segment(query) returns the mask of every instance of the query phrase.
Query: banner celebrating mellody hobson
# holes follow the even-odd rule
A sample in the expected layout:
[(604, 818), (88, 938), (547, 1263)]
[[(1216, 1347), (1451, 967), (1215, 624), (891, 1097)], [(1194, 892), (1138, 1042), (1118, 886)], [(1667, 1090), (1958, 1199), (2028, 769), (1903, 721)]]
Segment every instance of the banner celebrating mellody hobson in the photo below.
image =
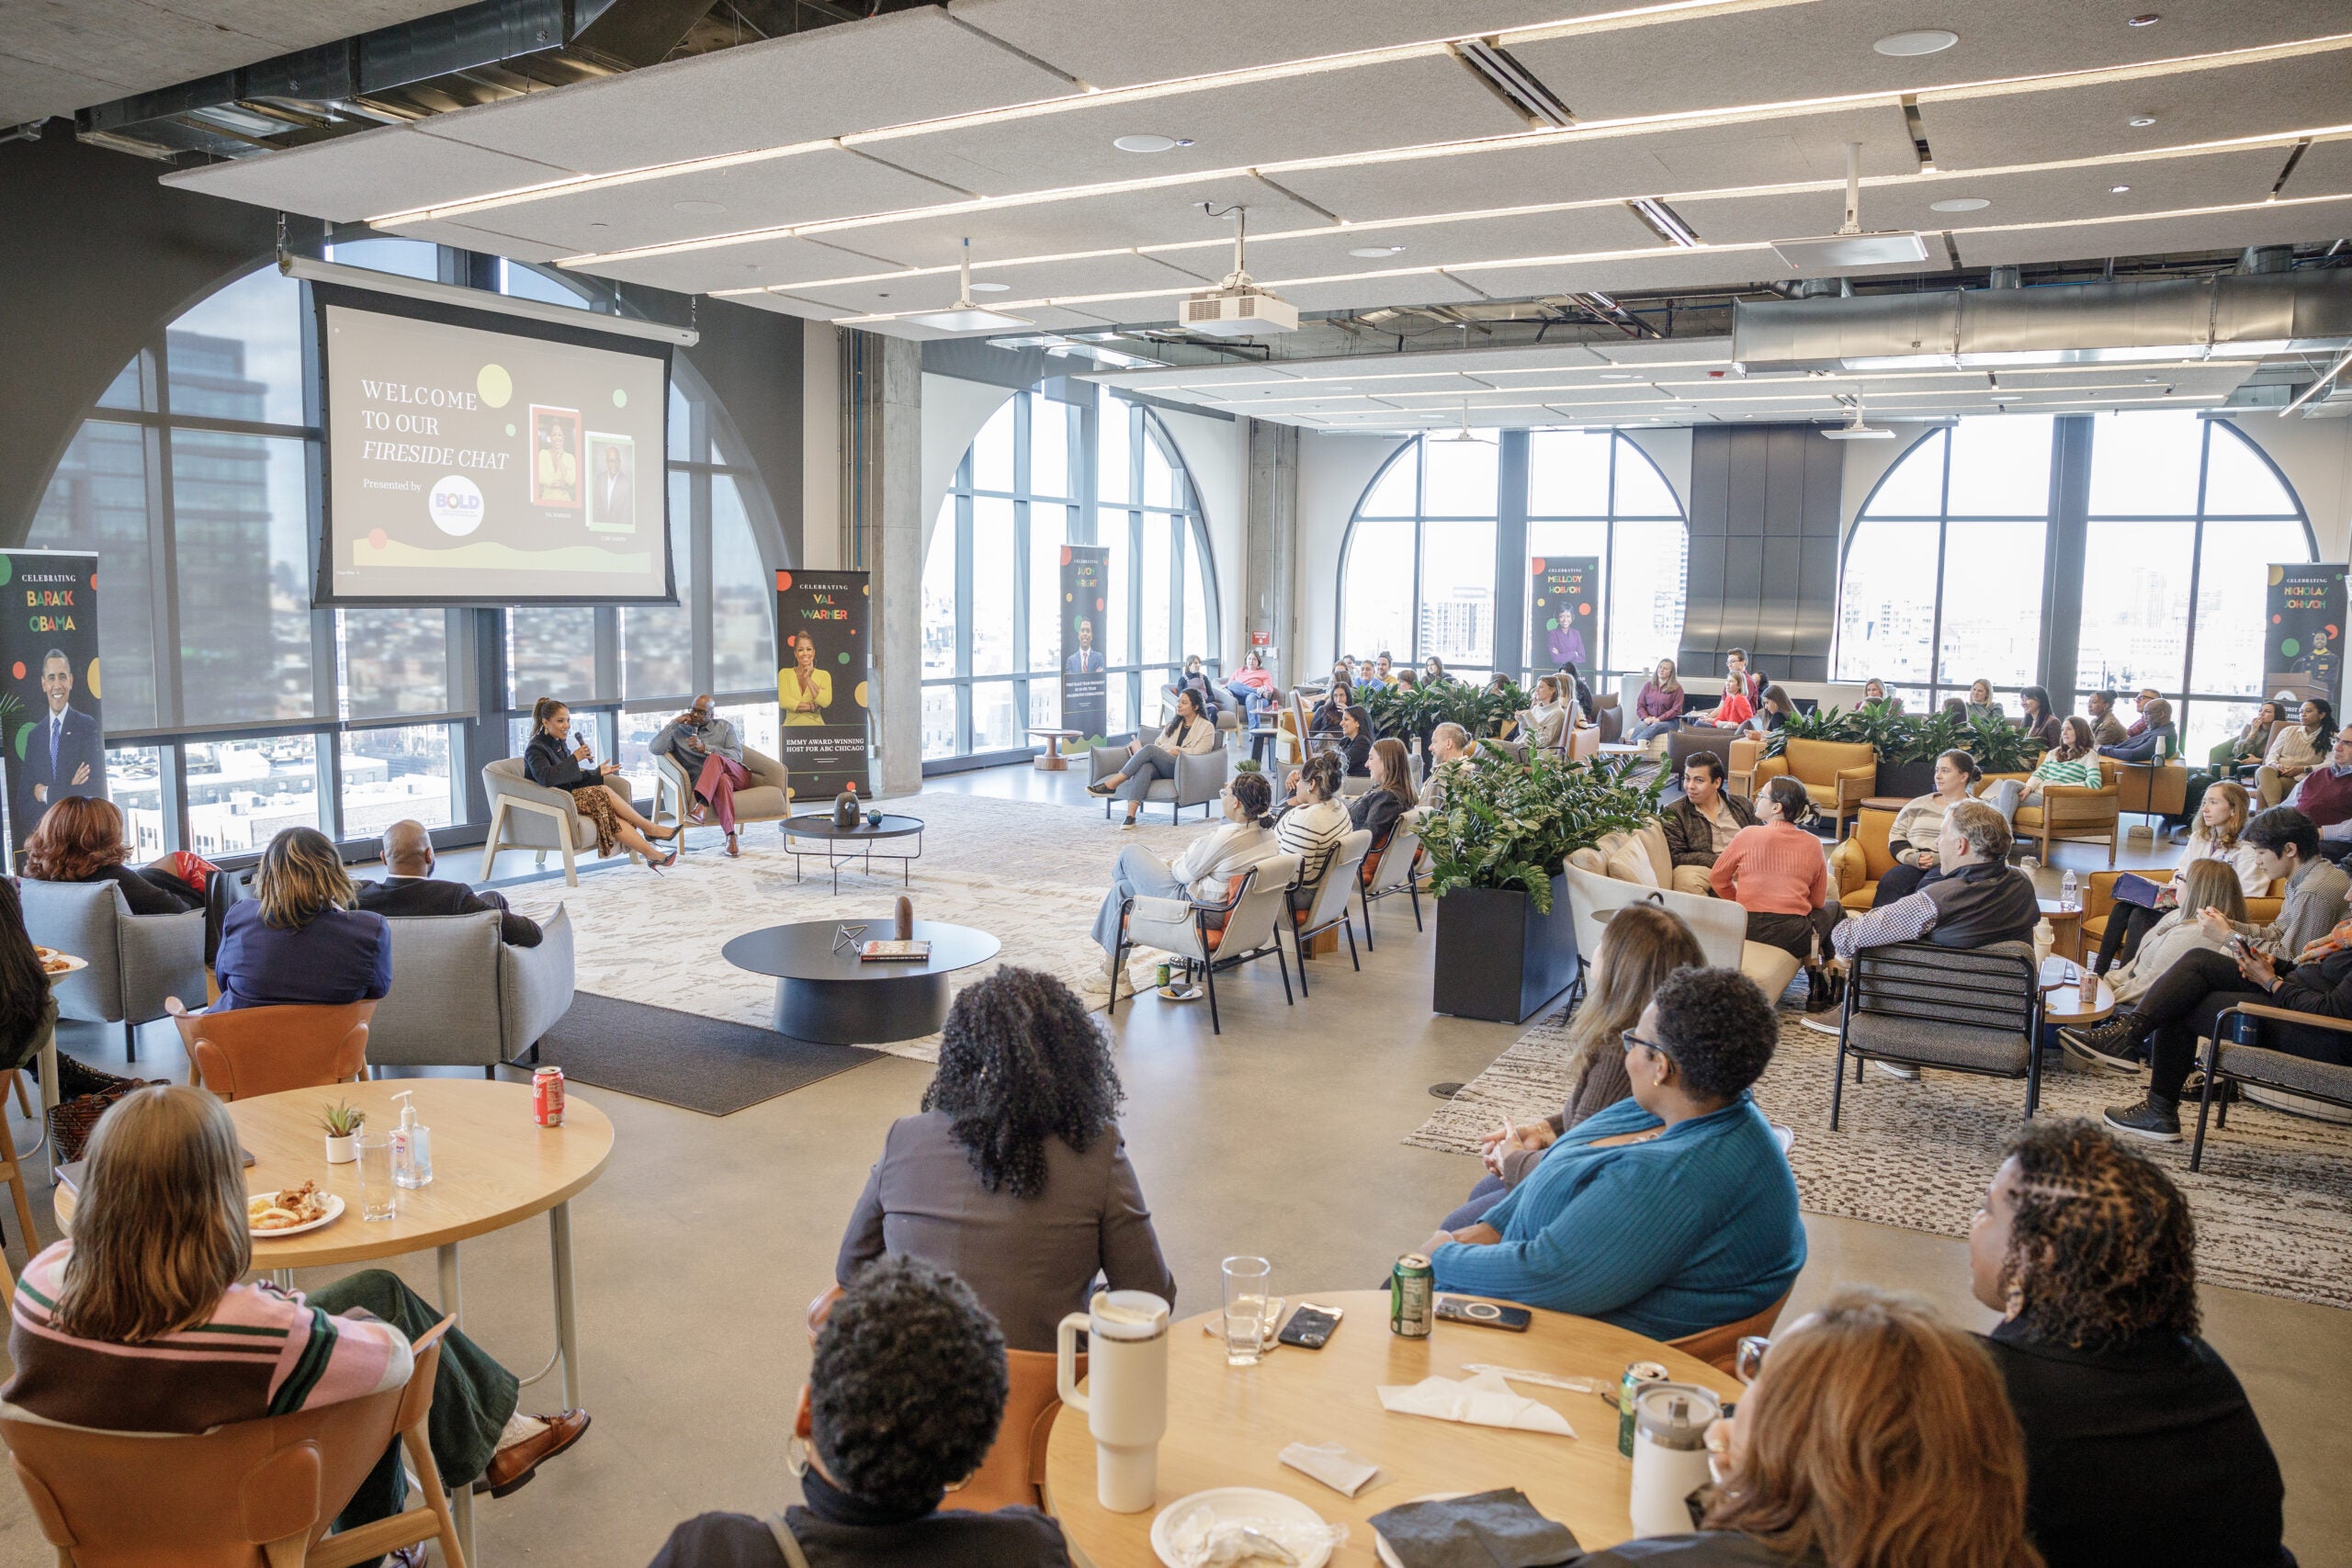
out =
[(95, 598), (97, 558), (94, 554), (10, 549), (0, 553), (0, 750), (4, 750), (10, 848), (18, 853), (51, 803), (68, 796), (105, 797), (107, 792), (98, 639)]
[(852, 783), (862, 798), (872, 796), (868, 750), (870, 574), (863, 571), (780, 570), (775, 573), (781, 748), (796, 802), (811, 808), (827, 805)]

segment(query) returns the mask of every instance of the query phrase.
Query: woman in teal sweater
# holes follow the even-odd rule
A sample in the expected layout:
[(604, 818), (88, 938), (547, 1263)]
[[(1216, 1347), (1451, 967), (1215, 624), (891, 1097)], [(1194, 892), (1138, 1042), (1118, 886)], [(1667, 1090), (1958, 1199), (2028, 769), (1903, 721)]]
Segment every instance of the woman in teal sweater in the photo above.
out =
[(1747, 1091), (1768, 1064), (1778, 1037), (1778, 1018), (1758, 987), (1734, 969), (1684, 969), (1668, 976), (1623, 1042), (1633, 1097), (1592, 1116), (1554, 1144), (1529, 1177), (1475, 1226), (1434, 1235), (1429, 1245), (1437, 1287), (1592, 1317), (1657, 1338), (1672, 1339), (1750, 1317), (1784, 1297), (1806, 1258), (1794, 1180), (1766, 1120)]

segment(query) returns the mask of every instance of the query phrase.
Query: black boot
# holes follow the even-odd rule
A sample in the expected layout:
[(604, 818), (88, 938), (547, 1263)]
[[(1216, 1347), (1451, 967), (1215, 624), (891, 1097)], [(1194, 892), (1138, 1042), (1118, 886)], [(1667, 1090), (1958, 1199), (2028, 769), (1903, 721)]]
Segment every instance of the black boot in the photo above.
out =
[(2105, 1123), (2115, 1129), (2154, 1141), (2177, 1143), (2181, 1138), (2177, 1100), (2149, 1091), (2137, 1105), (2108, 1107), (2104, 1114)]

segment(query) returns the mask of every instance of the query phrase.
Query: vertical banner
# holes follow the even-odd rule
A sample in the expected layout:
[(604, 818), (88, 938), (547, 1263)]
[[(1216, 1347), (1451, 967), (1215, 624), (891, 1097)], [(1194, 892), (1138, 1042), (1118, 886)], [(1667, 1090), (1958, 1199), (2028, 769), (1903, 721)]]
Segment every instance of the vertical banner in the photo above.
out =
[(2265, 628), (2264, 695), (2273, 695), (2283, 690), (2335, 704), (2342, 672), (2341, 652), (2346, 609), (2346, 566), (2343, 564), (2287, 563), (2268, 567)]
[(1106, 662), (1103, 651), (1108, 547), (1099, 546), (1064, 546), (1060, 554), (1060, 583), (1064, 603), (1061, 624), (1062, 644), (1061, 728), (1078, 732), (1089, 745), (1101, 745), (1106, 724)]
[(98, 636), (95, 610), (96, 555), (17, 549), (0, 555), (0, 750), (4, 750), (10, 849), (18, 853), (51, 803), (68, 796), (106, 796)]
[(850, 783), (864, 798), (872, 795), (868, 752), (870, 575), (863, 571), (779, 571), (775, 575), (782, 759), (790, 771), (793, 797), (803, 807), (821, 810)]
[(1529, 626), (1529, 677), (1576, 663), (1580, 673), (1594, 667), (1599, 649), (1598, 613), (1599, 558), (1531, 558), (1532, 598)]

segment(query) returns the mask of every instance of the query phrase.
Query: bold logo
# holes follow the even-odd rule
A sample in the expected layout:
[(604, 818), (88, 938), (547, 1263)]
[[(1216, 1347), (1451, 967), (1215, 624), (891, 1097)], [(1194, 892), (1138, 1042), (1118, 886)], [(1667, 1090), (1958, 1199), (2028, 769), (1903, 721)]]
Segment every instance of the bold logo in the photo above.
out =
[(484, 503), (481, 492), (473, 481), (462, 475), (446, 475), (434, 483), (428, 493), (428, 512), (435, 525), (445, 533), (453, 536), (463, 536), (474, 531), (481, 523)]

